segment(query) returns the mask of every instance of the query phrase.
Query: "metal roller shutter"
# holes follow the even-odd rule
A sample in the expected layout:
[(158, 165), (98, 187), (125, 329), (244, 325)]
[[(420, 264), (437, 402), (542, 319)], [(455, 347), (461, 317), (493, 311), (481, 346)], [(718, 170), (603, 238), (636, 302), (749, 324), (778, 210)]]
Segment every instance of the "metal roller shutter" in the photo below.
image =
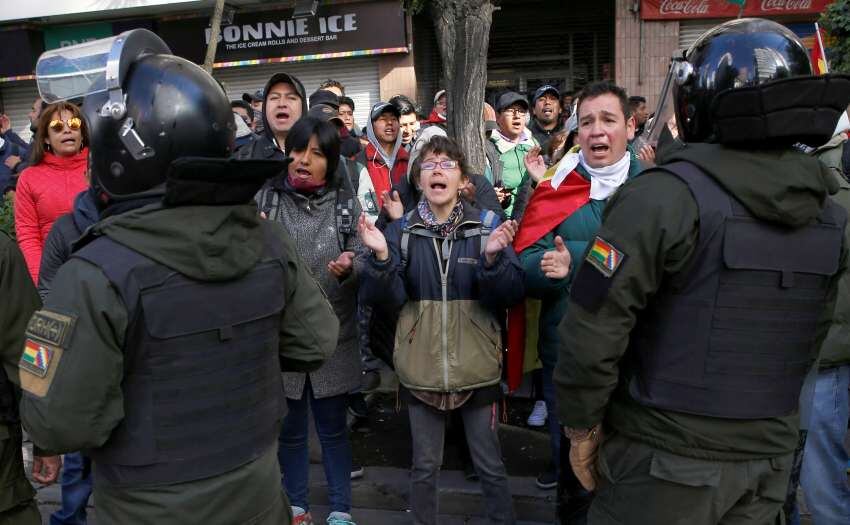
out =
[(230, 99), (241, 99), (242, 94), (263, 88), (268, 79), (275, 73), (284, 72), (296, 76), (303, 84), (308, 96), (317, 89), (320, 83), (328, 79), (333, 79), (342, 83), (345, 87), (346, 96), (351, 97), (355, 104), (355, 122), (362, 127), (366, 125), (370, 108), (375, 103), (379, 101), (380, 91), (378, 59), (371, 58), (349, 58), (333, 59), (302, 63), (286, 63), (218, 69), (214, 70), (214, 76), (222, 82)]
[(715, 26), (727, 21), (726, 19), (718, 19), (714, 20), (686, 20), (680, 21), (679, 36), (679, 48), (686, 50), (704, 33)]
[(20, 81), (16, 82), (0, 84), (0, 101), (2, 104), (2, 111), (10, 117), (12, 125), (12, 129), (20, 135), (24, 140), (29, 141), (32, 134), (30, 130), (30, 125), (28, 114), (31, 110), (33, 101), (39, 96), (35, 81)]

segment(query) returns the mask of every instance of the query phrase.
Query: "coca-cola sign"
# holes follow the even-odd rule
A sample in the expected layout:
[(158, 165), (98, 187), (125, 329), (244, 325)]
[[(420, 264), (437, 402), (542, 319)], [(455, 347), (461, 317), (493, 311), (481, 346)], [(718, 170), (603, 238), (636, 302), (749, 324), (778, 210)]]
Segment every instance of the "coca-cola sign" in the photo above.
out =
[[(641, 17), (646, 20), (668, 20), (710, 18), (733, 18), (738, 16), (740, 12), (740, 7), (725, 0), (642, 0), (641, 5)], [(809, 14), (816, 15), (822, 12), (834, 0), (749, 0), (743, 11), (743, 16), (771, 16), (793, 14)]]

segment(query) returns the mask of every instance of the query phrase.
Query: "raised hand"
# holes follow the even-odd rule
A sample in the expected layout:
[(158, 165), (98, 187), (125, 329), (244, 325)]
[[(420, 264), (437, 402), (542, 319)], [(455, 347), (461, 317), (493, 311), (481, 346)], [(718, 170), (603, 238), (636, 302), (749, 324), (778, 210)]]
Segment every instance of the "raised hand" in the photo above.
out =
[(568, 275), (570, 268), (571, 256), (563, 240), (560, 236), (555, 236), (555, 250), (546, 252), (543, 257), (540, 264), (541, 269), (546, 277), (554, 279), (563, 279)]
[(460, 191), (463, 198), (472, 203), (476, 201), (477, 188), (469, 179), (466, 184), (464, 184)]
[(389, 253), (386, 240), (382, 232), (373, 224), (369, 223), (366, 219), (364, 214), (361, 214), (358, 223), (358, 233), (362, 244), (373, 251), (377, 260), (384, 261), (389, 258)]
[(329, 272), (339, 279), (343, 278), (351, 273), (353, 266), (354, 252), (346, 251), (340, 254), (336, 260), (328, 263), (328, 268)]
[(6, 133), (11, 127), (11, 122), (9, 117), (5, 114), (0, 114), (0, 133)]
[(638, 159), (645, 162), (650, 163), (655, 163), (656, 151), (654, 147), (648, 144), (644, 144), (640, 149), (637, 155)]
[(543, 158), (541, 155), (541, 147), (534, 147), (527, 153), (523, 159), (523, 162), (532, 180), (537, 184), (542, 180), (546, 172), (547, 167)]
[(488, 265), (492, 265), (495, 261), (498, 254), (500, 252), (512, 243), (518, 228), (517, 222), (513, 220), (508, 220), (501, 224), (490, 234), (484, 250), (485, 259)]
[(388, 217), (392, 220), (396, 220), (402, 217), (404, 210), (399, 193), (395, 189), (391, 192), (385, 191), (382, 194), (383, 208), (387, 213)]

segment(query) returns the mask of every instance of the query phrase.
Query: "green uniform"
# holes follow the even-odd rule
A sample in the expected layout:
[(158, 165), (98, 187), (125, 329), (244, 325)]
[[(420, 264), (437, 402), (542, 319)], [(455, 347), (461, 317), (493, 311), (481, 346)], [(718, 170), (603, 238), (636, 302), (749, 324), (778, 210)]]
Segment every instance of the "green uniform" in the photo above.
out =
[[(602, 477), (590, 522), (643, 523), (717, 523), (728, 510), (729, 523), (735, 523), (730, 510), (747, 490), (758, 508), (741, 508), (741, 515), (778, 512), (788, 480), (788, 469), (798, 436), (798, 415), (754, 420), (713, 418), (645, 407), (632, 399), (623, 380), (628, 364), (627, 345), (640, 313), (665, 281), (687, 271), (698, 240), (698, 207), (687, 185), (675, 176), (660, 170), (649, 170), (625, 185), (609, 200), (598, 235), (626, 256), (610, 279), (610, 288), (596, 291), (603, 297), (599, 310), (591, 313), (573, 299), (559, 328), (562, 343), (555, 374), (561, 423), (574, 428), (588, 428), (602, 422), (608, 435), (617, 436), (602, 446), (599, 466)], [(815, 159), (795, 151), (742, 151), (711, 144), (691, 144), (668, 149), (669, 155), (658, 162), (689, 161), (703, 169), (759, 219), (794, 227), (804, 226), (818, 217), (828, 193), (838, 189), (831, 174)], [(831, 312), (836, 293), (833, 280), (826, 310)], [(732, 484), (736, 476), (748, 478), (747, 483)], [(763, 523), (758, 517), (740, 523)]]
[[(316, 367), (335, 350), (339, 324), (327, 300), (296, 253), (292, 240), (279, 225), (258, 219), (255, 203), (233, 206), (184, 206), (172, 208), (151, 205), (103, 220), (94, 230), (194, 280), (210, 282), (231, 280), (248, 273), (263, 254), (264, 229), (271, 229), (275, 239), (283, 245), (286, 294), (285, 307), (281, 314), (279, 355), (283, 364), (312, 362)], [(83, 259), (72, 258), (58, 272), (43, 311), (76, 317), (59, 360), (53, 360), (44, 380), (23, 380), (25, 393), (20, 409), (25, 427), (39, 446), (63, 452), (102, 447), (125, 416), (122, 380), (125, 375), (123, 350), (128, 322), (128, 310), (101, 270)], [(94, 491), (100, 519), (107, 523), (190, 523), (223, 524), (240, 523), (277, 524), (290, 522), (290, 507), (281, 487), (275, 444), (258, 458), (221, 475), (182, 483), (128, 488), (100, 485), (94, 463), (95, 480)], [(30, 373), (22, 365), (22, 378)]]
[[(39, 298), (30, 278), (22, 255), (14, 242), (5, 233), (0, 233), (0, 295), (4, 304), (0, 311), (0, 363), (9, 379), (18, 384), (18, 362), (22, 353), (24, 333), (29, 317), (39, 306)], [(20, 426), (0, 423), (0, 525), (20, 525), (41, 524), (41, 518), (34, 497), (35, 493), (25, 474), (21, 449), (22, 435)]]

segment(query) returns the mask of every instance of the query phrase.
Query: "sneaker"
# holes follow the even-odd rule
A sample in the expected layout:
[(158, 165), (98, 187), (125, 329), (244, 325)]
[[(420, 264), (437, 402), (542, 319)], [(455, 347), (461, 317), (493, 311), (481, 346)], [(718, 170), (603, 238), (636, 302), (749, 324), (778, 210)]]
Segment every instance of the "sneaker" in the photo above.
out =
[(327, 519), (327, 525), (357, 525), (352, 520), (351, 514), (335, 511), (331, 512)]
[(363, 478), (364, 474), (364, 470), (363, 466), (357, 465), (352, 465), (350, 476), (351, 480)]
[(311, 514), (307, 512), (302, 508), (297, 506), (291, 506), (293, 515), (292, 525), (314, 525)]
[(558, 478), (555, 469), (550, 467), (536, 478), (536, 486), (543, 490), (548, 490), (555, 489), (558, 484)]
[(546, 404), (544, 400), (537, 400), (531, 413), (528, 417), (527, 422), (528, 426), (535, 427), (541, 427), (545, 425), (548, 416), (548, 412)]
[(368, 418), (368, 407), (366, 403), (364, 395), (361, 393), (356, 393), (348, 395), (349, 406), (348, 410), (351, 415), (356, 418)]

